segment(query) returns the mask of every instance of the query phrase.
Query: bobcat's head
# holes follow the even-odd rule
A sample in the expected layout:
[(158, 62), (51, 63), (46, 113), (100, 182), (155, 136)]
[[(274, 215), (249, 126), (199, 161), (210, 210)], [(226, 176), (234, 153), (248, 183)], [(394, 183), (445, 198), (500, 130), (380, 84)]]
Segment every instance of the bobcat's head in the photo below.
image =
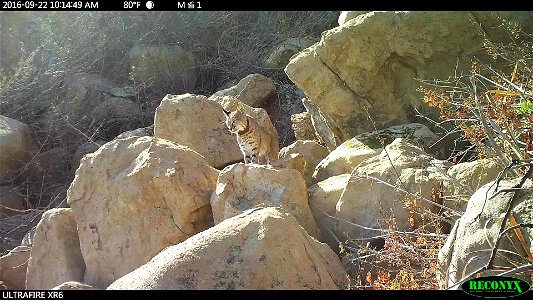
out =
[(248, 118), (244, 110), (245, 109), (238, 109), (232, 112), (231, 112), (224, 110), (224, 112), (226, 115), (226, 124), (231, 133), (238, 133), (246, 131), (249, 125), (248, 122)]

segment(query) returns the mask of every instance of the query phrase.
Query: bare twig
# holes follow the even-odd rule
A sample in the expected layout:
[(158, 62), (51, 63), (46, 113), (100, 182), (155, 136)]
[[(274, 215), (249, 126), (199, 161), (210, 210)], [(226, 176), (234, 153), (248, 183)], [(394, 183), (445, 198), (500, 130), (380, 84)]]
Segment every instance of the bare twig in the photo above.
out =
[(528, 271), (533, 270), (533, 264), (530, 263), (510, 270), (496, 275), (499, 276), (510, 276), (515, 274), (524, 272)]

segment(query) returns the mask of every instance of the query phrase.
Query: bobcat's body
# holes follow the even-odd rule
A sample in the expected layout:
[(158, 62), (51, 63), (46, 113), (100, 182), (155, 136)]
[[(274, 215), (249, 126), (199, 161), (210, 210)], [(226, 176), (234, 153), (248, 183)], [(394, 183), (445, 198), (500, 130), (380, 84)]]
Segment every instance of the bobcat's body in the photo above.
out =
[(226, 124), (229, 130), (237, 135), (237, 141), (244, 156), (244, 160), (245, 164), (253, 163), (260, 164), (269, 164), (278, 158), (279, 146), (274, 136), (258, 124), (253, 118), (246, 114), (243, 109), (238, 109), (235, 111), (230, 113), (226, 111)]

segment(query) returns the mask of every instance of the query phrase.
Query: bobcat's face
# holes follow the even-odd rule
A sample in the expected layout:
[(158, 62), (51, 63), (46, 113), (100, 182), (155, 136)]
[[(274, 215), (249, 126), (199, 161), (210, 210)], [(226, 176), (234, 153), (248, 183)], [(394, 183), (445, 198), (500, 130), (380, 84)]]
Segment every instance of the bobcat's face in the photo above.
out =
[(229, 130), (233, 133), (237, 133), (241, 132), (245, 130), (247, 126), (247, 117), (244, 111), (245, 110), (237, 110), (235, 111), (228, 114), (230, 115), (226, 115), (226, 124)]

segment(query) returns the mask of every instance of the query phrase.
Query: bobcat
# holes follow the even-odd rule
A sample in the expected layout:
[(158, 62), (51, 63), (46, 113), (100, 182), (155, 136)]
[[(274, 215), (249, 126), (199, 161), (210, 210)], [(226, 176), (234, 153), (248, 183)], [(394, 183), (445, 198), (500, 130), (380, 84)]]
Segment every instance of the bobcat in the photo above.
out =
[(245, 164), (253, 163), (270, 165), (271, 161), (278, 159), (279, 147), (275, 138), (267, 131), (262, 127), (250, 116), (245, 113), (244, 109), (239, 108), (232, 112), (224, 110), (226, 117), (226, 124), (229, 130), (237, 135), (237, 141), (244, 156), (244, 160)]

